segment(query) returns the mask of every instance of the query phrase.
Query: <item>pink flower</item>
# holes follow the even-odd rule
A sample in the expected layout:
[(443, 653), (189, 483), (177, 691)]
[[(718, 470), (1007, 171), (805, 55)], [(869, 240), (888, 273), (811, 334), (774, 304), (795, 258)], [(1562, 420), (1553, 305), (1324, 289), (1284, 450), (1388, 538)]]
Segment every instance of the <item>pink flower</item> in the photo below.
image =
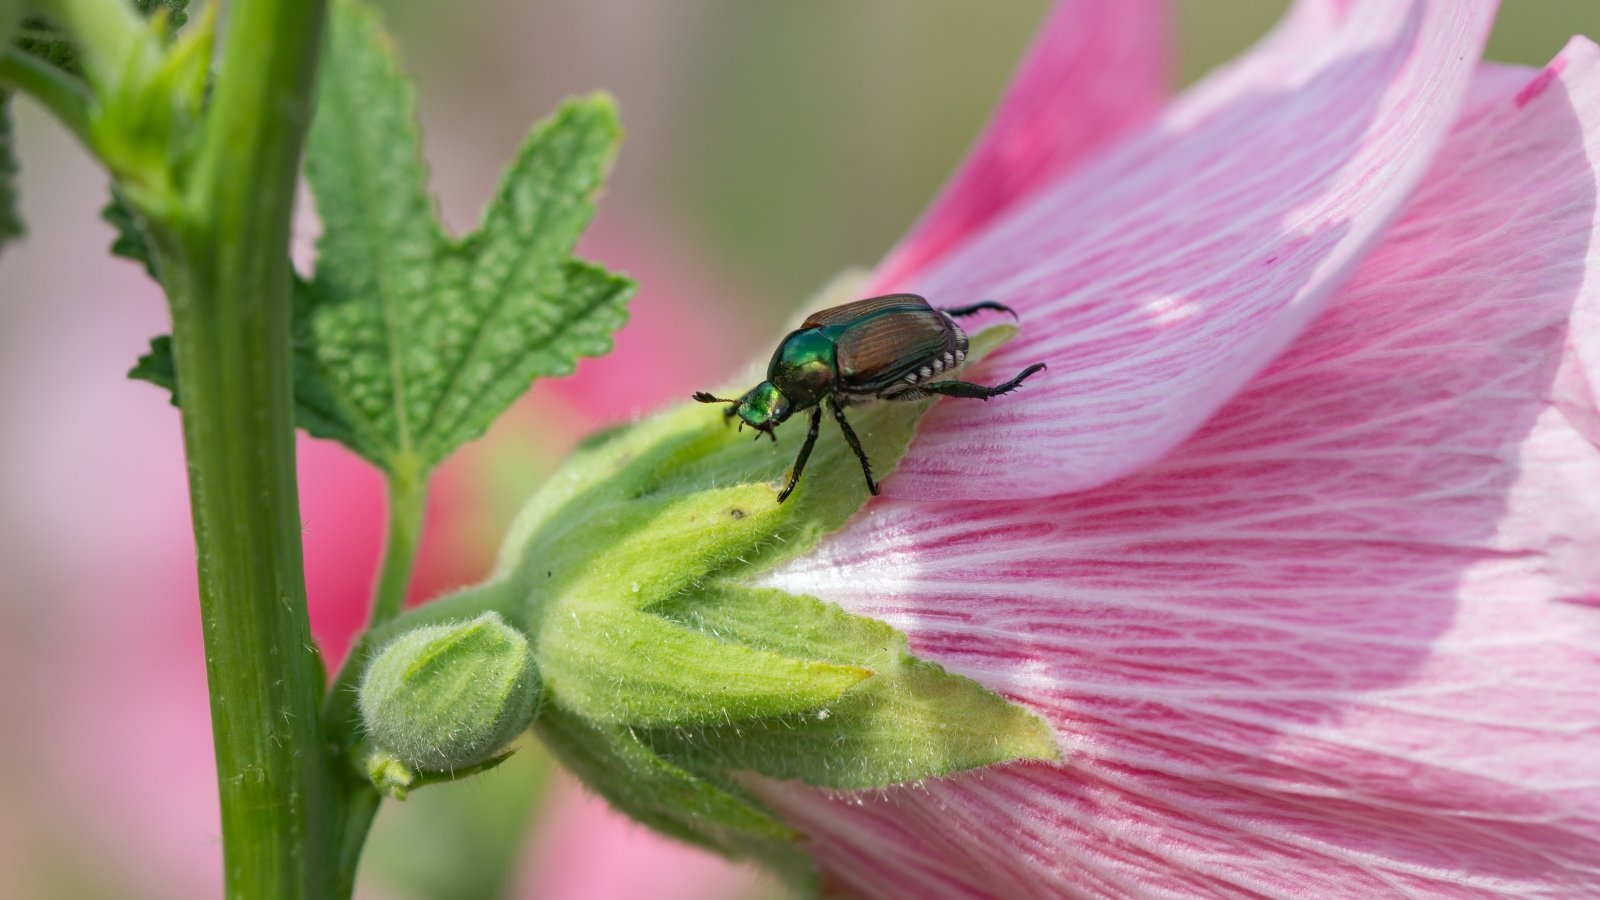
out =
[[(1019, 309), (1023, 330), (974, 375), (987, 383), (1040, 359), (1051, 365), (1014, 398), (937, 405), (881, 499), (809, 557), (768, 576), (774, 585), (819, 596), (903, 628), (917, 652), (1027, 705), (1055, 727), (1063, 764), (1016, 764), (853, 797), (768, 781), (759, 792), (805, 833), (829, 883), (844, 894), (874, 897), (1237, 896), (1593, 896), (1600, 892), (1600, 238), (1595, 164), (1600, 158), (1600, 47), (1577, 38), (1540, 73), (1478, 63), (1493, 3), (1303, 0), (1259, 47), (1175, 100), (1160, 116), (1113, 140), (1149, 107), (1161, 24), (1155, 4), (1065, 0), (955, 185), (878, 273), (876, 288), (917, 290), (946, 305), (995, 298)], [(1087, 103), (1101, 135), (1074, 130)]]

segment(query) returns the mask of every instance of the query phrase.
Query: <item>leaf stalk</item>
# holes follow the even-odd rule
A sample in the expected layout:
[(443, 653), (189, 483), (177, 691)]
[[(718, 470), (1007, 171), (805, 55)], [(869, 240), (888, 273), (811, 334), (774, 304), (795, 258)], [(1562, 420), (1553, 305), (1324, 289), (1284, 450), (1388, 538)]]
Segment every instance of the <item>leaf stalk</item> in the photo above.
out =
[(55, 67), (29, 54), (13, 49), (0, 53), (0, 87), (13, 88), (29, 96), (46, 108), (86, 147), (92, 147), (91, 124), (91, 111), (94, 102), (83, 84)]
[(413, 457), (408, 456), (392, 462), (387, 479), (389, 516), (386, 543), (369, 617), (368, 628), (374, 628), (396, 617), (401, 611), (415, 565), (425, 518), (430, 473)]

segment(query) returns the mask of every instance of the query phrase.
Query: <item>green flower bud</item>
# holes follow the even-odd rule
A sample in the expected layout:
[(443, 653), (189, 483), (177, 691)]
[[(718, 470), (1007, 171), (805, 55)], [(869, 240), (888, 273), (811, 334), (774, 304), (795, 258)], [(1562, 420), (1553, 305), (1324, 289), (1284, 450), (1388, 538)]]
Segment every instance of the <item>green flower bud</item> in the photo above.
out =
[(465, 623), (421, 627), (405, 633), (383, 648), (366, 669), (359, 691), (359, 706), (368, 739), (376, 748), (374, 769), (385, 772), (384, 781), (404, 785), (415, 772), (457, 772), (488, 761), (532, 722), (541, 698), (541, 681), (526, 637), (491, 611)]
[(124, 29), (108, 29), (121, 38), (117, 42), (86, 43), (84, 62), (96, 99), (90, 124), (91, 142), (98, 155), (117, 178), (120, 193), (145, 215), (160, 216), (177, 204), (181, 186), (177, 182), (199, 140), (210, 68), (217, 6), (211, 4), (184, 32), (174, 35), (176, 22), (164, 7), (144, 21), (136, 19)]

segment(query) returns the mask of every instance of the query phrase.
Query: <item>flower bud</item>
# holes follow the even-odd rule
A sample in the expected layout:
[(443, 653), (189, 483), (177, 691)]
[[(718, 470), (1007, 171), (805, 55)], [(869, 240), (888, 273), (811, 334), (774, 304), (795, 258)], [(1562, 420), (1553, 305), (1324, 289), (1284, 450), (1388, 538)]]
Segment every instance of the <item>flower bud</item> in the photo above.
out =
[(378, 653), (366, 670), (359, 692), (359, 706), (368, 738), (384, 759), (396, 761), (412, 771), (455, 772), (487, 761), (532, 723), (541, 697), (541, 681), (526, 637), (491, 611), (469, 622), (421, 627), (400, 636)]

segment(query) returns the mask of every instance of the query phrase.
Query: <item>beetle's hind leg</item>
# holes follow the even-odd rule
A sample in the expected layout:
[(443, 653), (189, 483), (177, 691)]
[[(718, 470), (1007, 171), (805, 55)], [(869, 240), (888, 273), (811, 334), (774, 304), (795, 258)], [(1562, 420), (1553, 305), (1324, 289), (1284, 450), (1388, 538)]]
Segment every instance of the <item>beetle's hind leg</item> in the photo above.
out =
[(827, 401), (831, 412), (842, 431), (848, 443), (860, 462), (869, 492), (875, 496), (879, 494), (879, 489), (872, 474), (870, 461), (866, 455), (856, 434), (846, 418), (841, 405), (835, 397), (829, 397)]
[(789, 478), (785, 486), (780, 492), (777, 498), (778, 503), (784, 502), (796, 487), (799, 481), (819, 434), (822, 410), (820, 406), (813, 409), (810, 419), (808, 434), (797, 456)]
[(1047, 367), (1044, 363), (1037, 363), (1029, 366), (1011, 380), (992, 387), (956, 380), (927, 383), (891, 394), (881, 395), (882, 399), (905, 402), (921, 400), (933, 395), (938, 395), (985, 400), (1014, 391), (1025, 379)]
[(978, 312), (987, 310), (1003, 312), (1012, 316), (1016, 320), (1020, 319), (1017, 313), (1011, 308), (995, 301), (982, 301), (977, 303), (962, 307), (941, 309), (940, 311), (951, 317), (964, 317)]

